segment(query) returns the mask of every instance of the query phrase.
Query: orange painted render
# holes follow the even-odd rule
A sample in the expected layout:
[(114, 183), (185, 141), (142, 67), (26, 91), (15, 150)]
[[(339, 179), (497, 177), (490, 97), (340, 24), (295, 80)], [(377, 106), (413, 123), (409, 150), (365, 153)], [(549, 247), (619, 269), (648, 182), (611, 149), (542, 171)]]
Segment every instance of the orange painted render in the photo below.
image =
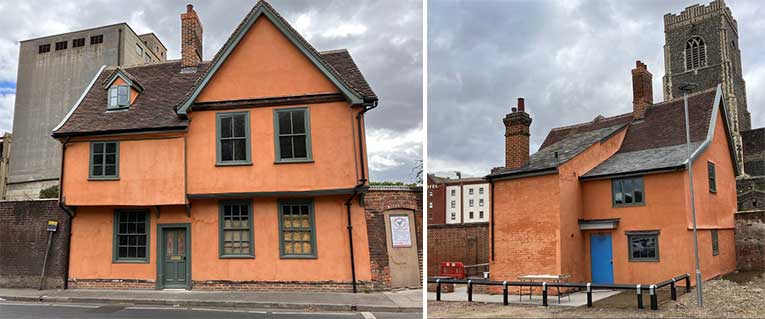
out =
[(241, 40), (198, 97), (197, 102), (245, 99), (324, 93), (338, 93), (339, 89), (306, 58), (268, 19), (261, 16), (255, 22), (250, 30)]
[[(157, 224), (191, 223), (191, 268), (193, 281), (216, 280), (251, 281), (335, 281), (350, 282), (351, 275), (346, 212), (344, 196), (314, 197), (317, 259), (280, 259), (277, 202), (276, 198), (253, 198), (253, 237), (255, 258), (245, 259), (223, 259), (219, 257), (219, 212), (217, 200), (192, 200), (191, 218), (187, 217), (185, 206), (163, 206), (158, 217), (154, 208), (150, 208), (150, 222), (151, 226), (149, 263), (112, 263), (112, 254), (114, 207), (79, 207), (72, 230), (69, 279), (102, 279), (107, 278), (157, 280)], [(357, 280), (371, 281), (367, 234), (363, 208), (355, 204), (352, 209)]]
[[(129, 135), (110, 137), (72, 139), (66, 146), (66, 153), (64, 165), (63, 192), (65, 203), (72, 206), (111, 205), (145, 206), (164, 205), (185, 205), (184, 176), (184, 133), (159, 134)], [(119, 141), (119, 161), (118, 168), (119, 180), (89, 180), (90, 142), (94, 140)]]
[[(579, 181), (579, 177), (618, 151), (627, 130), (623, 130), (601, 143), (597, 143), (559, 167), (558, 174), (494, 181), (494, 212), (491, 222), (495, 228), (493, 244), (494, 260), (490, 262), (490, 275), (493, 280), (516, 280), (520, 274), (570, 274), (574, 282), (587, 282), (591, 280), (590, 265), (590, 234), (600, 232), (610, 233), (612, 237), (614, 283), (654, 283), (685, 273), (694, 274), (694, 262), (687, 171), (643, 175), (646, 206), (612, 207), (611, 179)], [(733, 214), (736, 208), (735, 173), (728, 147), (722, 116), (718, 114), (712, 143), (694, 162), (694, 184), (699, 232), (699, 250), (704, 280), (735, 270), (735, 242), (733, 236)], [(659, 262), (629, 262), (626, 231), (659, 230)], [(620, 218), (618, 228), (611, 230), (579, 230), (578, 219), (603, 219)], [(707, 161), (716, 163), (717, 193), (709, 193)], [(710, 229), (718, 229), (720, 255), (712, 256)]]

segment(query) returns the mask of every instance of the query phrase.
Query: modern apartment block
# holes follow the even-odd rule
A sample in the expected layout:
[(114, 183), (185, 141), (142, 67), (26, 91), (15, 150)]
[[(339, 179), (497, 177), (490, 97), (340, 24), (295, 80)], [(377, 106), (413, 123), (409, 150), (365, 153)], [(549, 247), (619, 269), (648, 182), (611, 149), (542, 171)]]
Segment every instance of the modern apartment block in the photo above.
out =
[(51, 137), (50, 133), (72, 107), (89, 82), (103, 65), (116, 66), (138, 65), (166, 60), (166, 48), (154, 33), (139, 35), (125, 22), (106, 26), (21, 41), (20, 48), (13, 126), (14, 150), (11, 155), (7, 183), (7, 199), (23, 199), (38, 198), (40, 190), (58, 184), (61, 164), (61, 144)]
[(436, 176), (432, 174), (428, 176), (429, 187), (428, 204), (428, 223), (433, 225), (438, 224), (453, 224), (489, 222), (490, 198), (490, 187), (488, 182), (482, 178), (461, 178), (453, 179)]

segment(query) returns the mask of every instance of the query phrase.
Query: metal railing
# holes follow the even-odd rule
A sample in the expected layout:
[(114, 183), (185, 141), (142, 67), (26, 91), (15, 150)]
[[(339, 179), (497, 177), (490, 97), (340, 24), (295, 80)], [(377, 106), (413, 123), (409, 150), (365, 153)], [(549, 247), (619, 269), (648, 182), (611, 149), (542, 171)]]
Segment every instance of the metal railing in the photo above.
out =
[(561, 282), (557, 283), (537, 282), (503, 281), (494, 281), (482, 279), (458, 279), (428, 278), (428, 283), (432, 283), (436, 284), (436, 301), (441, 301), (441, 284), (467, 284), (467, 302), (473, 302), (473, 285), (496, 286), (503, 286), (503, 304), (508, 306), (508, 287), (541, 287), (542, 293), (542, 305), (548, 307), (548, 288), (578, 288), (586, 291), (587, 295), (587, 307), (592, 307), (592, 289), (599, 289), (624, 290), (635, 290), (637, 298), (637, 305), (639, 309), (644, 309), (642, 291), (644, 289), (648, 289), (650, 297), (650, 307), (653, 311), (658, 309), (658, 299), (656, 290), (666, 286), (670, 286), (670, 295), (672, 300), (677, 300), (677, 283), (684, 280), (686, 292), (690, 292), (690, 275), (684, 274), (656, 284), (647, 285), (635, 284), (608, 284), (586, 283), (565, 283)]

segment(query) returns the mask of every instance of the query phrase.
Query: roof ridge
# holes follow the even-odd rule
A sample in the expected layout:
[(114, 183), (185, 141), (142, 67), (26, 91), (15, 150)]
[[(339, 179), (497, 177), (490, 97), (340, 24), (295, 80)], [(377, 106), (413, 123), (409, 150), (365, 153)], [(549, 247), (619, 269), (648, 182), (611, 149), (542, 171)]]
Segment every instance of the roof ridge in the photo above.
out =
[(338, 53), (342, 53), (344, 52), (349, 53), (349, 50), (346, 48), (343, 48), (339, 49), (335, 49), (329, 50), (319, 51), (319, 53), (324, 54)]
[(594, 119), (590, 121), (581, 123), (564, 126), (553, 128), (549, 132), (555, 131), (574, 128), (579, 127), (590, 125), (596, 123), (615, 119), (627, 116), (632, 114), (632, 112), (628, 113), (626, 113), (609, 117), (605, 117), (598, 120), (597, 121)]

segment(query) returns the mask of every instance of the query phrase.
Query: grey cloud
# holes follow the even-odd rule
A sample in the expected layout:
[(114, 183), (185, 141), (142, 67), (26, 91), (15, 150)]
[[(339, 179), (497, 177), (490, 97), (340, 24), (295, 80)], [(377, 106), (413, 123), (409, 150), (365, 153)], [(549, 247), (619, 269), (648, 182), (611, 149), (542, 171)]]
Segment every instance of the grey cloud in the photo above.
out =
[[(531, 142), (532, 152), (537, 150), (550, 128), (592, 120), (598, 114), (608, 116), (628, 112), (632, 106), (630, 69), (634, 68), (636, 60), (642, 60), (653, 74), (654, 100), (661, 101), (661, 78), (663, 74), (663, 14), (670, 12), (677, 13), (699, 0), (667, 1), (455, 1), (433, 0), (428, 3), (428, 144), (429, 170), (458, 170), (486, 174), (492, 168), (504, 164), (504, 127), (501, 120), (516, 103), (516, 97), (525, 97), (527, 110), (533, 118)], [(749, 108), (753, 115), (753, 126), (765, 126), (765, 115), (759, 110), (765, 98), (756, 92), (753, 85), (765, 85), (765, 49), (757, 38), (765, 29), (763, 11), (752, 1), (728, 1), (739, 24), (745, 76), (749, 91)]]

